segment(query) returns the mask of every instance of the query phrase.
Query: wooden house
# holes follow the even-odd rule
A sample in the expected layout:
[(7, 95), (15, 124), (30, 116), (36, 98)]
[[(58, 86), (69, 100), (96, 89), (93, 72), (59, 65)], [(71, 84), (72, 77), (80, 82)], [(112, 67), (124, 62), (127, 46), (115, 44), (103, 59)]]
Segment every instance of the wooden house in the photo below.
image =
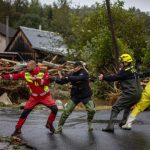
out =
[(46, 31), (20, 26), (18, 30), (13, 38), (5, 50), (5, 52), (16, 52), (25, 60), (29, 60), (33, 59), (37, 61), (49, 60), (49, 61), (53, 58), (57, 56), (57, 59), (62, 61), (67, 52), (67, 47), (64, 43), (63, 38), (57, 33)]

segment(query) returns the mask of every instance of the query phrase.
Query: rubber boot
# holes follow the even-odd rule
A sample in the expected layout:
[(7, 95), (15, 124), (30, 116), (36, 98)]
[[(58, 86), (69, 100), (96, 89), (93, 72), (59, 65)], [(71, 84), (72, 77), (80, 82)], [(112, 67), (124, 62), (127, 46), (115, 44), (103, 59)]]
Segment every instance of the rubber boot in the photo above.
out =
[(55, 131), (55, 134), (59, 134), (62, 133), (63, 126), (65, 122), (68, 117), (68, 112), (67, 114), (65, 110), (63, 113), (64, 114), (62, 114), (57, 127)]
[(46, 126), (46, 128), (48, 128), (52, 134), (53, 133), (55, 132), (55, 129), (52, 123), (48, 123), (47, 121)]
[(114, 132), (114, 129), (115, 121), (117, 118), (118, 113), (117, 113), (113, 111), (112, 110), (109, 122), (106, 128), (103, 128), (102, 131), (107, 132)]
[(125, 125), (122, 126), (122, 129), (127, 130), (131, 130), (132, 126), (133, 123), (136, 118), (136, 117), (130, 115), (128, 118), (128, 119)]
[(72, 100), (70, 100), (64, 110), (61, 116), (59, 121), (58, 126), (55, 131), (55, 134), (59, 134), (62, 133), (62, 128), (65, 122), (68, 117), (72, 112), (74, 109), (76, 105)]
[(93, 131), (93, 127), (92, 122), (94, 115), (96, 111), (95, 108), (95, 106), (92, 100), (90, 100), (85, 104), (83, 105), (85, 106), (87, 113), (87, 119), (88, 127), (88, 131)]
[(21, 128), (16, 128), (12, 135), (10, 136), (16, 136), (17, 137), (21, 135)]
[(130, 109), (128, 109), (124, 110), (124, 112), (123, 117), (119, 124), (119, 127), (121, 127), (126, 124), (128, 117), (130, 113)]
[(62, 126), (58, 126), (55, 131), (55, 134), (61, 134), (62, 132)]

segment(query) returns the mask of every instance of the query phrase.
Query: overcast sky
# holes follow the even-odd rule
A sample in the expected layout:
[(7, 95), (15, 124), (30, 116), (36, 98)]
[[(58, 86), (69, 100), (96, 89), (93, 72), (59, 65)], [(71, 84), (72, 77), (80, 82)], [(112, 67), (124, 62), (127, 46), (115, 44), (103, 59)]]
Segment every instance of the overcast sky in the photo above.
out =
[[(127, 8), (135, 6), (135, 7), (140, 9), (142, 11), (146, 11), (144, 12), (150, 11), (150, 0), (124, 0), (125, 4), (125, 8)], [(93, 4), (95, 4), (95, 2), (102, 3), (103, 0), (72, 0), (72, 6), (80, 5), (81, 6), (87, 5), (90, 6)], [(43, 4), (51, 4), (55, 1), (58, 1), (56, 0), (41, 0), (39, 1)], [(115, 2), (117, 0), (110, 0), (111, 2)]]

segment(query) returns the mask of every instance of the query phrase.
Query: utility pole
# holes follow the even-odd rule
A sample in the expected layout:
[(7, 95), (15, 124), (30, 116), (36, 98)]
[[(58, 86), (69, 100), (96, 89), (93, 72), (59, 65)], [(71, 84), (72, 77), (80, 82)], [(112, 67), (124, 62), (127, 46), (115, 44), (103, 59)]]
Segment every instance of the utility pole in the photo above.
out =
[(118, 69), (118, 61), (119, 55), (119, 51), (116, 38), (115, 33), (113, 21), (112, 16), (110, 4), (110, 0), (106, 0), (107, 12), (108, 16), (109, 26), (112, 36), (112, 41), (113, 51), (114, 55), (115, 63)]
[(6, 16), (6, 47), (8, 45), (9, 41), (9, 16)]

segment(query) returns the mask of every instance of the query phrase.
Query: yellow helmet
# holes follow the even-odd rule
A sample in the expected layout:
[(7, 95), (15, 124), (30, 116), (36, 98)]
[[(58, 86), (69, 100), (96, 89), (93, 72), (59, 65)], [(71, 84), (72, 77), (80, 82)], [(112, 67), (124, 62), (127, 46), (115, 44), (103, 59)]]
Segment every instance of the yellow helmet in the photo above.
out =
[(121, 62), (125, 62), (129, 63), (133, 61), (132, 57), (128, 54), (122, 54), (119, 58), (119, 59)]

